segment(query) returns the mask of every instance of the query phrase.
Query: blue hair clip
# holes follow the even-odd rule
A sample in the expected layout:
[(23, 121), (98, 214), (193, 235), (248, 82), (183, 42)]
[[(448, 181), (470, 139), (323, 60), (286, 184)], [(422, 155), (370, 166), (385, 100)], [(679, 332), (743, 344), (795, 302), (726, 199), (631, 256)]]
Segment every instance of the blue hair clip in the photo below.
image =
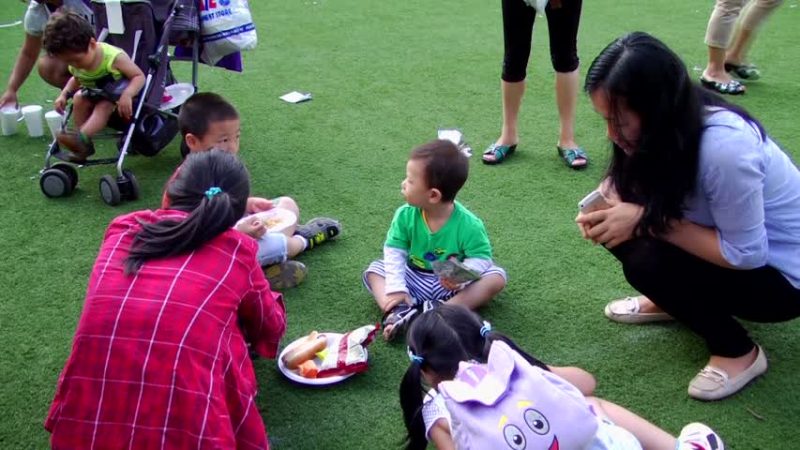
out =
[(492, 330), (491, 324), (489, 323), (490, 322), (484, 321), (480, 331), (481, 336), (485, 338), (488, 333)]
[(424, 362), (424, 358), (413, 353), (409, 346), (408, 348), (407, 346), (407, 351), (410, 361), (415, 364), (420, 365)]
[(209, 189), (205, 191), (205, 195), (209, 200), (216, 195), (222, 193), (222, 189), (218, 187), (210, 187)]

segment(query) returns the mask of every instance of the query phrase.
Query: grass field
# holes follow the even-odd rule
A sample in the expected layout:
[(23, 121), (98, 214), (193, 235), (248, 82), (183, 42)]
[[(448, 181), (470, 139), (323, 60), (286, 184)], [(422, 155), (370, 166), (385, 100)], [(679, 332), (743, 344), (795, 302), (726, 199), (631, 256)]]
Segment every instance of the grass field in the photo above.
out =
[[(478, 153), (498, 136), (500, 124), (499, 76), (502, 46), (499, 0), (432, 1), (298, 0), (251, 3), (261, 39), (257, 49), (245, 55), (245, 74), (202, 68), (200, 90), (221, 92), (237, 106), (242, 116), (242, 154), (253, 176), (253, 192), (264, 196), (291, 195), (300, 203), (304, 220), (321, 214), (340, 218), (345, 228), (340, 240), (301, 257), (311, 274), (303, 286), (286, 293), (288, 320), (287, 342), (314, 329), (342, 331), (379, 320), (380, 315), (360, 281), (361, 270), (379, 254), (393, 210), (403, 202), (398, 189), (409, 149), (434, 137), (438, 126), (458, 126)], [(686, 385), (708, 358), (703, 343), (679, 325), (632, 327), (611, 323), (601, 315), (606, 301), (632, 293), (611, 255), (581, 240), (573, 221), (577, 200), (600, 181), (608, 156), (604, 125), (583, 95), (579, 100), (578, 139), (594, 159), (586, 172), (569, 171), (556, 156), (557, 120), (544, 19), (536, 31), (518, 153), (503, 166), (486, 167), (473, 157), (470, 179), (458, 198), (486, 221), (497, 260), (510, 273), (509, 287), (481, 313), (525, 348), (552, 364), (579, 365), (597, 375), (599, 395), (627, 406), (676, 434), (685, 423), (699, 420), (714, 426), (733, 449), (794, 449), (800, 417), (800, 331), (797, 323), (748, 326), (770, 357), (770, 373), (740, 394), (720, 403), (701, 403), (687, 398)], [(87, 278), (106, 225), (116, 214), (159, 206), (161, 187), (179, 162), (177, 141), (155, 158), (130, 158), (129, 165), (142, 184), (142, 199), (111, 209), (100, 200), (96, 183), (111, 167), (81, 169), (79, 189), (68, 199), (48, 200), (40, 193), (37, 176), (48, 141), (26, 137), (24, 127), (16, 137), (0, 137), (0, 343), (0, 449), (46, 448), (48, 440), (43, 423), (80, 314)], [(272, 360), (255, 362), (261, 390), (258, 403), (275, 449), (395, 448), (404, 434), (396, 392), (407, 363), (404, 346), (380, 341), (370, 346), (371, 369), (366, 373), (329, 389), (303, 389), (284, 380)], [(645, 30), (663, 39), (682, 56), (696, 77), (705, 60), (704, 33), (712, 1), (653, 2), (597, 0), (585, 3), (579, 42), (582, 70), (609, 41), (626, 31)], [(751, 54), (765, 74), (738, 102), (750, 110), (794, 158), (800, 158), (798, 107), (800, 100), (799, 0), (787, 0), (764, 29)], [(0, 29), (0, 80), (6, 81), (23, 36), (21, 26)], [(49, 105), (58, 93), (33, 75), (20, 92), (21, 103)], [(284, 104), (277, 97), (291, 90), (311, 91), (315, 100), (301, 105)], [(21, 18), (25, 5), (9, 0), (0, 11), (0, 24)], [(176, 66), (180, 79), (188, 80), (187, 66)]]

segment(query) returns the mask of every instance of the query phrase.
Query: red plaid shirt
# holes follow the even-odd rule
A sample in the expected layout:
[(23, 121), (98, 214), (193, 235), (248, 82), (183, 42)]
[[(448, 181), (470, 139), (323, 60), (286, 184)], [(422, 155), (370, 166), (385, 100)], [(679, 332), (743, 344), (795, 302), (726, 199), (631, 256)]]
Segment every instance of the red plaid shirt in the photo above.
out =
[(84, 308), (76, 331), (71, 354), (61, 375), (45, 426), (52, 434), (52, 446), (56, 449), (269, 449), (263, 420), (255, 404), (256, 380), (246, 341), (264, 357), (274, 358), (285, 327), (285, 311), (281, 295), (271, 291), (256, 258), (256, 241), (234, 230), (226, 231), (192, 253), (146, 261), (136, 275), (124, 275), (123, 264), (141, 220), (152, 222), (170, 217), (181, 219), (187, 215), (176, 210), (140, 211), (116, 218), (107, 231), (89, 281)]

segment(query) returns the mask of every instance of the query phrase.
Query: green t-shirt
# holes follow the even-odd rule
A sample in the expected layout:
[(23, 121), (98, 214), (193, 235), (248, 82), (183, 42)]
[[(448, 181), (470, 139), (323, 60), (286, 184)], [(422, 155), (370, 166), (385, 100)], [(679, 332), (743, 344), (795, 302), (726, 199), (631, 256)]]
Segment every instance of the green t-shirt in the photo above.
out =
[(96, 88), (102, 80), (111, 81), (119, 80), (122, 76), (121, 72), (114, 68), (113, 64), (118, 55), (125, 52), (119, 48), (103, 42), (98, 43), (102, 52), (103, 59), (97, 68), (92, 71), (88, 71), (76, 68), (72, 66), (68, 66), (68, 70), (74, 77), (80, 81), (82, 87)]
[(387, 235), (385, 246), (401, 249), (408, 252), (408, 264), (412, 267), (424, 270), (432, 270), (431, 261), (448, 259), (451, 255), (457, 255), (460, 262), (467, 258), (492, 259), (491, 245), (483, 222), (465, 207), (456, 201), (454, 210), (451, 216), (441, 229), (435, 233), (431, 233), (423, 217), (421, 209), (407, 204), (397, 209)]

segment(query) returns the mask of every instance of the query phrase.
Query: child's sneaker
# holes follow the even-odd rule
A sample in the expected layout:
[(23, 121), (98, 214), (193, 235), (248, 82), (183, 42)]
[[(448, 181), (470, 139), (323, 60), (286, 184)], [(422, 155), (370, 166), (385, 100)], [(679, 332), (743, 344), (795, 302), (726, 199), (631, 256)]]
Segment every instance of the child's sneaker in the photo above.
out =
[(337, 220), (329, 218), (319, 217), (311, 220), (304, 224), (297, 227), (295, 233), (305, 238), (308, 242), (306, 250), (309, 250), (327, 241), (335, 239), (341, 232), (341, 225)]
[(70, 161), (76, 163), (81, 163), (85, 162), (87, 158), (95, 153), (94, 146), (90, 139), (86, 138), (79, 133), (60, 131), (57, 136), (57, 140), (58, 144), (71, 152), (72, 154), (69, 158)]
[(676, 450), (724, 450), (724, 445), (720, 437), (709, 427), (701, 423), (690, 423), (683, 428), (677, 440)]
[(265, 269), (265, 275), (270, 284), (271, 289), (282, 290), (295, 287), (303, 282), (307, 274), (307, 268), (303, 263), (292, 260), (288, 260), (282, 263), (270, 266)]

